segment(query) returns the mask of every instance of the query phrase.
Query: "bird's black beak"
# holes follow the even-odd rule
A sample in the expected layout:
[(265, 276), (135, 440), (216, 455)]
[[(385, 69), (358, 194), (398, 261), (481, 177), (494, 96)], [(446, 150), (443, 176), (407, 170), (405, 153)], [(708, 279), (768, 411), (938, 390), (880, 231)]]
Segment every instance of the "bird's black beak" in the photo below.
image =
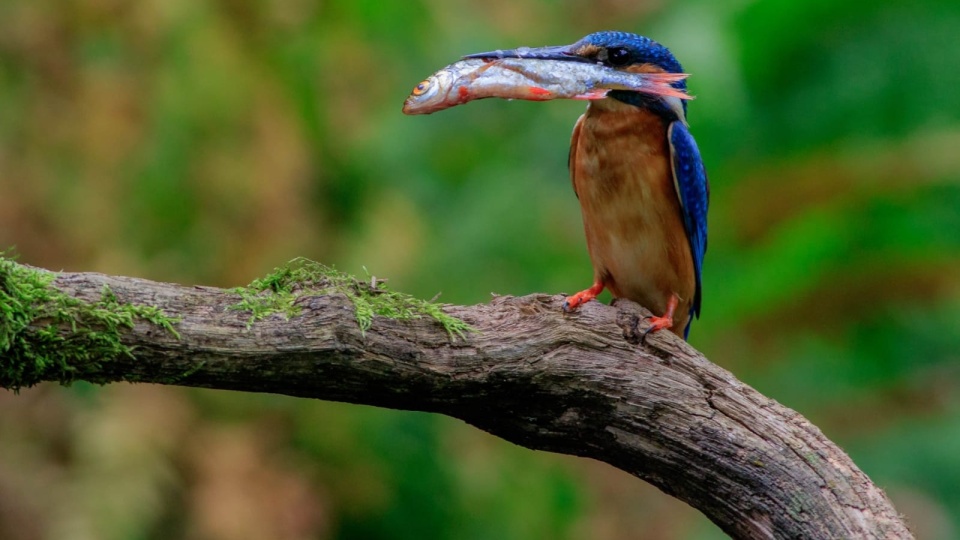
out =
[(575, 61), (591, 63), (594, 61), (580, 56), (573, 52), (574, 49), (569, 45), (562, 46), (551, 46), (536, 48), (520, 47), (515, 49), (490, 51), (490, 52), (477, 53), (464, 56), (465, 59), (474, 58), (493, 60), (507, 58), (532, 59), (538, 59), (568, 61)]

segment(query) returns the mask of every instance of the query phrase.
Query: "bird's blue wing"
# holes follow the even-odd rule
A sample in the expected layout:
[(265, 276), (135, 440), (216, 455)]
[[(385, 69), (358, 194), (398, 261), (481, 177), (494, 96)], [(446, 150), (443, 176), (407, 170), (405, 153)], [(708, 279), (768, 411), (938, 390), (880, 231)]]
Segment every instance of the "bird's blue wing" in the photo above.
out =
[[(696, 281), (696, 290), (691, 309), (691, 322), (694, 315), (699, 318), (702, 292), (701, 278), (703, 261), (707, 245), (707, 214), (709, 202), (709, 184), (697, 144), (683, 121), (674, 121), (670, 126), (668, 132), (672, 161), (674, 183), (680, 203), (684, 227), (691, 249)], [(689, 323), (685, 331), (685, 337), (689, 331)]]

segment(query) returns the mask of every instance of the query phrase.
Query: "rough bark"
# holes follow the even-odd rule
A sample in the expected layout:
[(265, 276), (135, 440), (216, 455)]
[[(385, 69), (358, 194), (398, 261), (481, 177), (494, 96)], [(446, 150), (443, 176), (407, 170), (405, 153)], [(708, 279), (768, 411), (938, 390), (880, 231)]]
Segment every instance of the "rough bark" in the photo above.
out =
[(610, 307), (592, 301), (572, 316), (561, 313), (561, 296), (496, 297), (488, 304), (466, 307), (449, 306), (446, 311), (467, 321), (477, 332), (453, 341), (435, 322), (424, 320), (401, 322), (377, 316), (365, 335), (359, 330), (351, 303), (341, 295), (306, 296), (297, 300), (302, 313), (290, 320), (276, 314), (247, 327), (250, 315), (227, 308), (238, 303), (238, 295), (220, 289), (183, 286), (95, 274), (61, 274), (54, 286), (76, 297), (96, 302), (107, 283), (120, 301), (157, 306), (180, 319), (178, 338), (144, 321), (122, 335), (124, 343), (135, 348), (135, 357), (121, 357), (103, 365), (100, 380), (132, 381), (270, 393), (446, 414), (525, 447), (594, 458), (620, 468), (697, 508), (735, 538), (912, 538), (887, 497), (843, 452), (802, 416), (757, 392), (668, 332), (657, 333), (641, 345), (636, 330), (646, 311), (630, 301)]

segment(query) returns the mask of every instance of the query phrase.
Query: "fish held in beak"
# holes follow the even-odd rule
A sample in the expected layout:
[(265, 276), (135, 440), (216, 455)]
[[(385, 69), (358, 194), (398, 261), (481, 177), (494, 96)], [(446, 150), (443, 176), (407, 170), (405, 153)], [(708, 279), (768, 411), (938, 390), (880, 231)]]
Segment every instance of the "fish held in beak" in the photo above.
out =
[(518, 50), (473, 55), (441, 69), (417, 85), (406, 100), (403, 107), (404, 114), (427, 114), (479, 99), (491, 97), (540, 101), (556, 99), (573, 99), (588, 100), (603, 99), (612, 90), (634, 91), (660, 97), (687, 100), (693, 97), (671, 85), (689, 76), (683, 73), (629, 73), (591, 62), (578, 61), (575, 57), (563, 57), (561, 52), (549, 55), (510, 55)]

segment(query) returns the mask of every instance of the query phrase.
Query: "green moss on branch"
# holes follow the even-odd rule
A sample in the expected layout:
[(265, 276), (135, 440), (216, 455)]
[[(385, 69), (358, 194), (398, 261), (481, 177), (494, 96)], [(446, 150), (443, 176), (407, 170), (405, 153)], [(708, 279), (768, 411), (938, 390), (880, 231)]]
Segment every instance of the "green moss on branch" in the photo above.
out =
[(241, 301), (232, 307), (237, 310), (250, 312), (249, 326), (268, 315), (280, 314), (288, 318), (296, 316), (300, 311), (295, 301), (301, 296), (322, 295), (338, 293), (346, 296), (354, 305), (358, 325), (363, 332), (369, 329), (375, 315), (401, 320), (408, 320), (429, 317), (439, 323), (450, 335), (464, 337), (465, 332), (474, 331), (467, 323), (442, 311), (441, 305), (390, 290), (382, 283), (372, 279), (368, 282), (363, 282), (347, 274), (305, 258), (297, 258), (267, 275), (254, 281), (247, 287), (233, 289), (241, 297)]
[(168, 316), (155, 306), (136, 305), (119, 302), (111, 289), (105, 285), (97, 302), (89, 303), (67, 295), (52, 285), (57, 274), (44, 270), (26, 267), (0, 253), (0, 387), (16, 390), (34, 385), (41, 381), (54, 380), (64, 384), (80, 379), (96, 383), (110, 382), (103, 369), (104, 365), (121, 356), (133, 357), (133, 350), (121, 341), (122, 330), (132, 328), (138, 319), (159, 327), (179, 338), (174, 326), (179, 320)]

